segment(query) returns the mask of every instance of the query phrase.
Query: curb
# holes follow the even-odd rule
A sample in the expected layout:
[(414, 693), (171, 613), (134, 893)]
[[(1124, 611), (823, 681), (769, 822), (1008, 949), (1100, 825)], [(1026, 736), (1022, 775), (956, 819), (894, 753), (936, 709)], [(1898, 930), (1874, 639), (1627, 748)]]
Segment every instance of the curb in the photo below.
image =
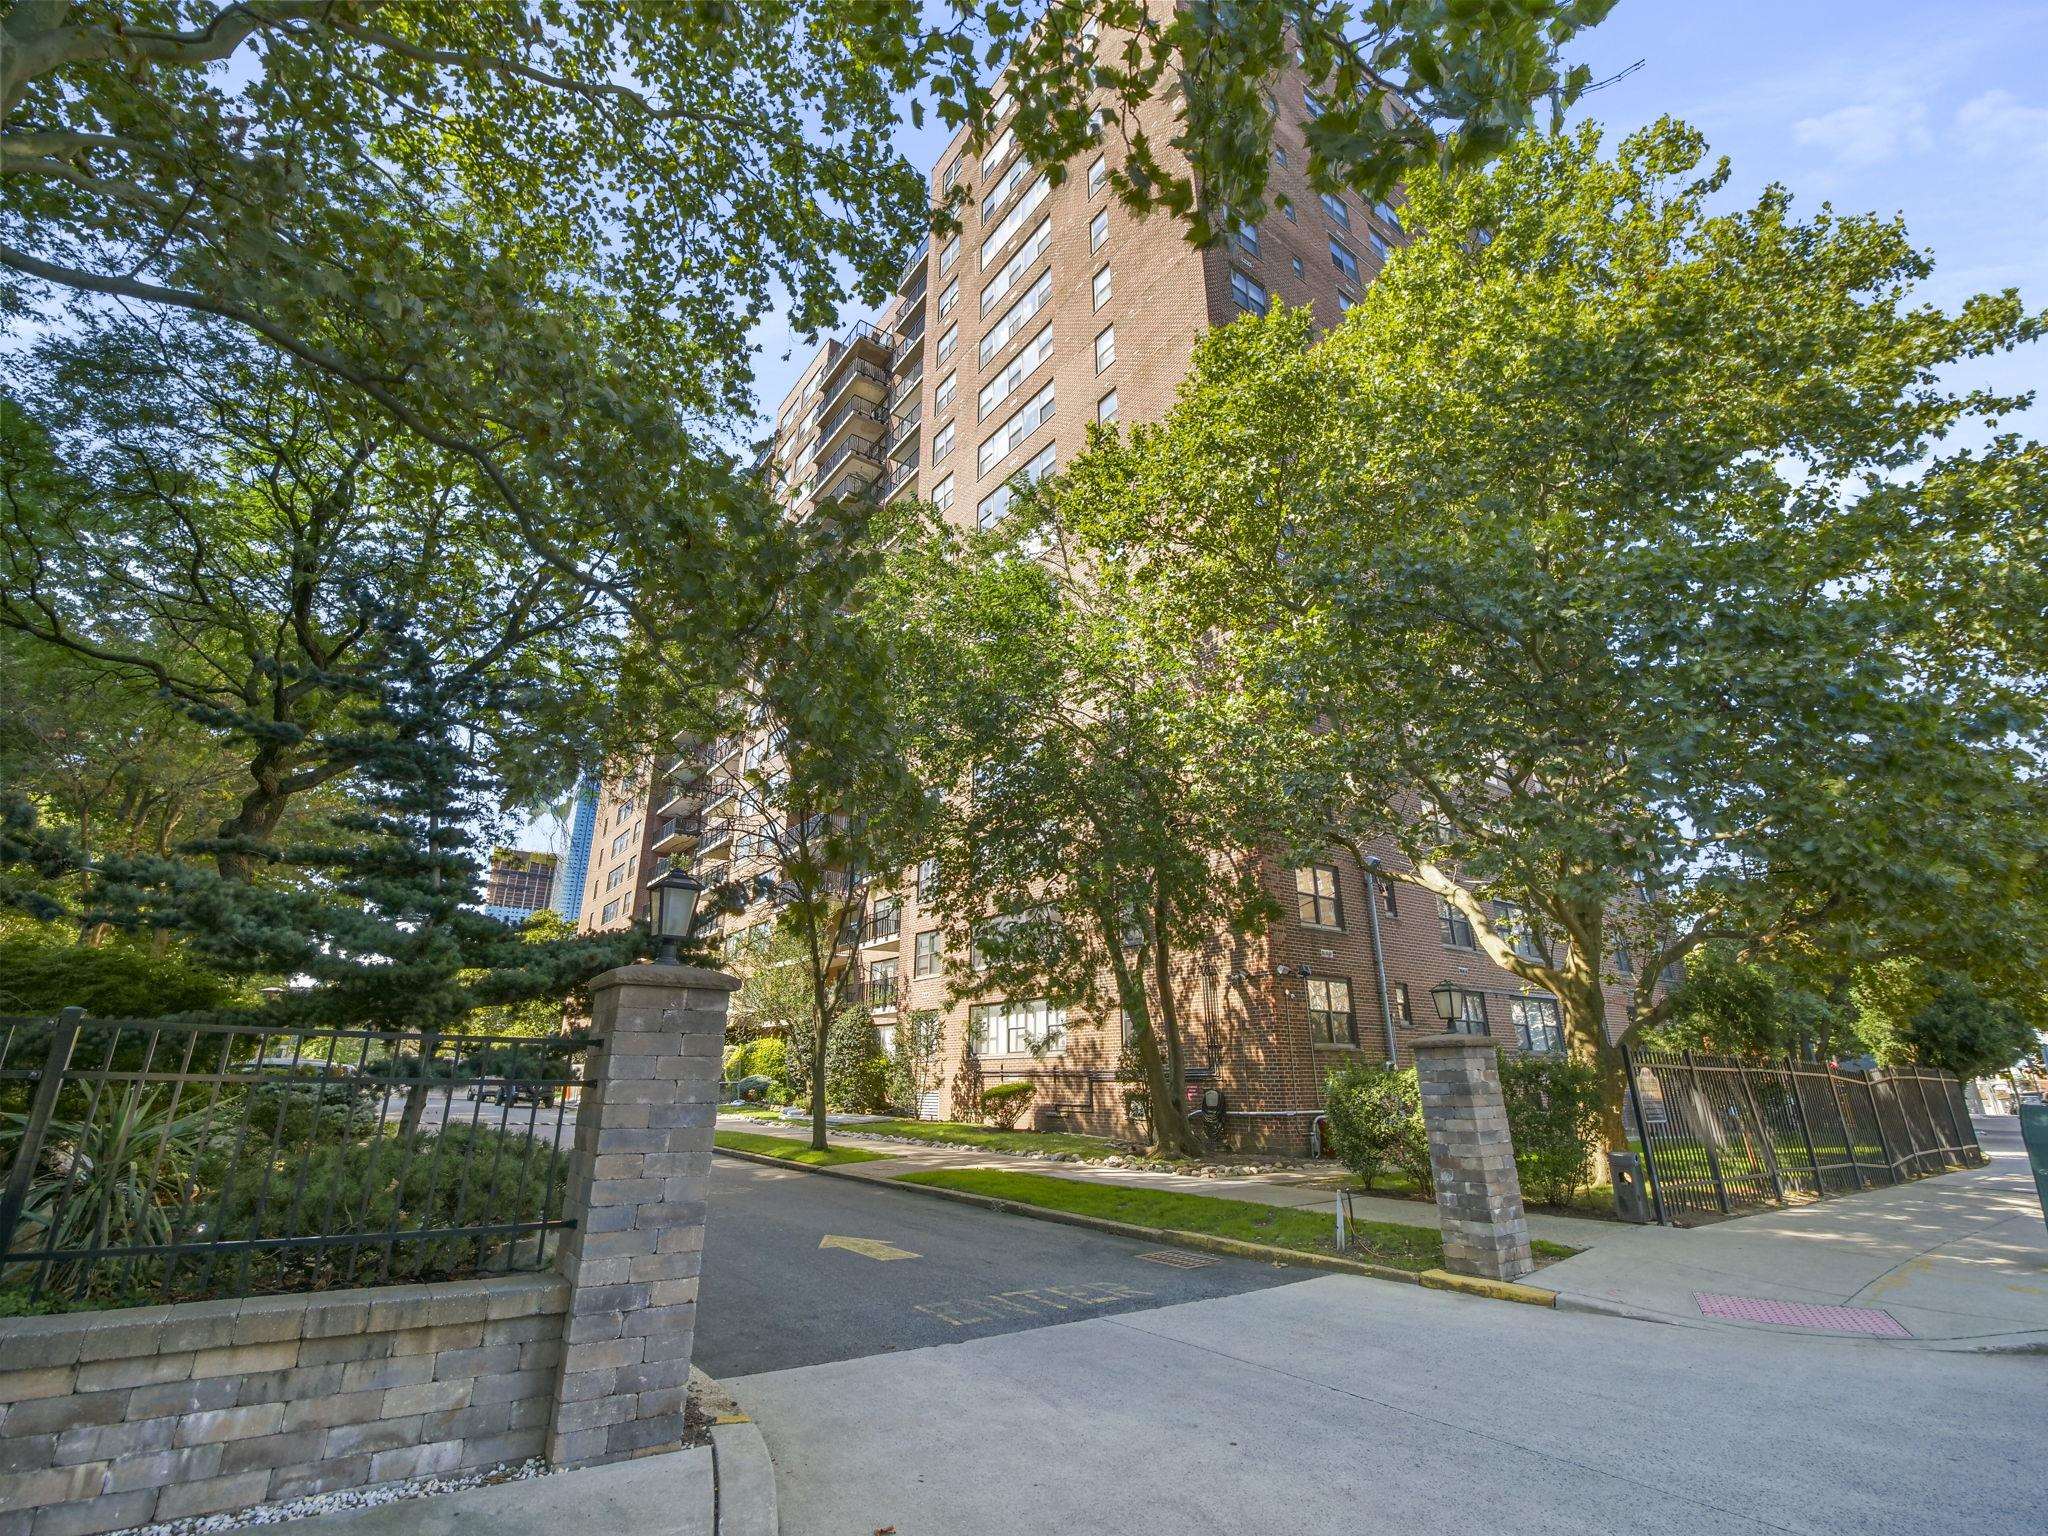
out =
[(729, 1416), (711, 1426), (715, 1492), (715, 1536), (778, 1536), (780, 1528), (773, 1465), (761, 1430), (749, 1417)]
[(774, 1156), (715, 1146), (715, 1155), (943, 1198), (985, 1209), (1128, 1237), (1267, 1262), (1297, 1265), (1514, 1302), (1554, 1308), (1558, 1293), (1538, 1287), (1491, 1281), (1433, 1270), (1420, 1273), (1356, 1260), (1170, 1228), (1156, 1228), (1030, 1205), (969, 1192), (855, 1174), (841, 1168), (800, 1164)]

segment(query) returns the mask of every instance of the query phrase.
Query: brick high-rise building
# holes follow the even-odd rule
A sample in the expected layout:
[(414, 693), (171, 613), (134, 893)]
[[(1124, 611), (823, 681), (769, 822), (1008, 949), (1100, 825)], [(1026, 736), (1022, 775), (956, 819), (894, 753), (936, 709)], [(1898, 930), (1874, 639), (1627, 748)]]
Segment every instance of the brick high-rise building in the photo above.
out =
[[(1021, 156), (999, 115), (984, 151), (959, 132), (931, 171), (934, 201), (964, 187), (961, 229), (916, 249), (884, 311), (824, 346), (780, 405), (764, 471), (796, 516), (822, 500), (860, 495), (924, 498), (960, 525), (988, 526), (1004, 515), (1017, 483), (1033, 481), (1081, 452), (1091, 420), (1151, 421), (1167, 413), (1202, 332), (1278, 302), (1311, 308), (1318, 326), (1334, 326), (1404, 236), (1395, 207), (1312, 190), (1301, 128), (1317, 107), (1304, 81), (1289, 74), (1270, 88), (1276, 115), (1268, 217), (1203, 250), (1169, 217), (1135, 218), (1107, 184), (1120, 144), (1106, 134), (1058, 186)], [(1234, 1143), (1281, 1150), (1305, 1148), (1328, 1070), (1349, 1057), (1408, 1060), (1415, 1036), (1443, 1031), (1433, 992), (1450, 1002), (1458, 1029), (1492, 1034), (1512, 1049), (1561, 1049), (1558, 1006), (1483, 957), (1465, 920), (1416, 888), (1379, 880), (1349, 857), (1336, 854), (1298, 870), (1275, 862), (1264, 874), (1290, 915), (1263, 937), (1218, 945), (1184, 976), (1181, 1004), (1191, 1094), (1219, 1089)], [(1034, 1077), (1040, 1122), (1102, 1133), (1131, 1129), (1117, 1072), (1123, 1044), (1118, 1021), (1064, 1016), (1040, 997), (947, 1002), (966, 957), (947, 952), (914, 872), (870, 882), (853, 963), (885, 1035), (905, 1010), (943, 1010), (942, 1089), (921, 1112), (946, 1114), (970, 1030), (983, 1081)], [(777, 742), (760, 727), (654, 764), (649, 792), (606, 797), (594, 866), (622, 889), (590, 892), (585, 925), (631, 920), (632, 895), (667, 857), (685, 861), (707, 885), (764, 869), (770, 852), (749, 826), (740, 774), (772, 769)], [(628, 850), (635, 805), (644, 807), (639, 882)], [(1163, 100), (1144, 124), (1156, 144), (1171, 136)], [(612, 825), (620, 826), (609, 861), (601, 853)]]

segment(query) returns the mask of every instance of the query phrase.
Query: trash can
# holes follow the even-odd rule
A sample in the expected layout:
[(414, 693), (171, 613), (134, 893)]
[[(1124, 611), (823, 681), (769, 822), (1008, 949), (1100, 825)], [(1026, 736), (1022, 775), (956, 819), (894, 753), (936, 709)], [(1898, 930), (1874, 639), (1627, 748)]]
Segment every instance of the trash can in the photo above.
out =
[(1608, 1158), (1617, 1216), (1623, 1220), (1640, 1224), (1650, 1224), (1655, 1219), (1643, 1178), (1639, 1155), (1632, 1151), (1609, 1151)]

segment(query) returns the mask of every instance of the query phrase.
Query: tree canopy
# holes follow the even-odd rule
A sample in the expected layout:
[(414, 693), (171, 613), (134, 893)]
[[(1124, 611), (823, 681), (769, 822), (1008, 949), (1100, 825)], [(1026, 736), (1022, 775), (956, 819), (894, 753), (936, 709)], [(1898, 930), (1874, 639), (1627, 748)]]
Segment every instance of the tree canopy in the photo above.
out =
[(1524, 140), (1485, 173), (1418, 174), (1405, 207), (1421, 236), (1394, 256), (1341, 326), (1316, 343), (1302, 314), (1241, 321), (1209, 339), (1169, 421), (1130, 432), (1113, 550), (1148, 588), (1151, 643), (1203, 654), (1281, 734), (1298, 837), (1397, 847), (1384, 871), (1463, 910), (1490, 959), (1560, 998), (1572, 1051), (1607, 1070), (1609, 1135), (1621, 1134), (1605, 992), (1626, 992), (1629, 1028), (1657, 1022), (1671, 1006), (1659, 977), (1699, 945), (1725, 938), (1753, 959), (1808, 941), (1868, 954), (1918, 949), (2040, 994), (2041, 837), (2048, 450), (1997, 429), (2022, 401), (1944, 386), (1951, 363), (2035, 341), (2043, 326), (2012, 293), (1975, 298), (1951, 315), (1910, 298), (1930, 266), (1896, 221), (1822, 211), (1801, 220), (1782, 188), (1720, 213), (1730, 174), (1690, 129), (1666, 121), (1606, 152), (1597, 130)]

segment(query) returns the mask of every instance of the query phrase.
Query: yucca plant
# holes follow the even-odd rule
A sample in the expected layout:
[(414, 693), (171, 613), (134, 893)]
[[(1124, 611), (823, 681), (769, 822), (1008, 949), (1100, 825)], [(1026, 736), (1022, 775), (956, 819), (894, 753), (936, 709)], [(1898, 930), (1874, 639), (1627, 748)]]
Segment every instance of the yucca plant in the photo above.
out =
[[(205, 1110), (179, 1112), (169, 1089), (132, 1083), (120, 1091), (106, 1091), (78, 1118), (55, 1117), (46, 1129), (13, 1243), (14, 1252), (48, 1251), (61, 1254), (91, 1248), (147, 1247), (171, 1242), (177, 1210), (190, 1201), (195, 1188), (194, 1169), (202, 1149), (208, 1118)], [(26, 1115), (0, 1116), (0, 1166), (11, 1166), (26, 1133)]]

